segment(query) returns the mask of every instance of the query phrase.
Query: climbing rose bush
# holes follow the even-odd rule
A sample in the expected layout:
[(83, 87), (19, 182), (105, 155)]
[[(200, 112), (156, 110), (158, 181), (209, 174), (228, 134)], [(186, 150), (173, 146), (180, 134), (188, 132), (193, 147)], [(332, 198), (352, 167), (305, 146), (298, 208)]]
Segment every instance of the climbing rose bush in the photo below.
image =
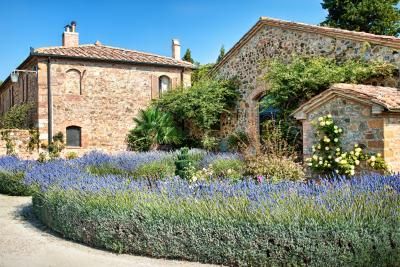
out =
[(312, 123), (316, 129), (316, 138), (319, 139), (318, 143), (312, 146), (313, 156), (307, 159), (308, 166), (310, 166), (312, 170), (318, 173), (332, 173), (349, 176), (354, 176), (356, 172), (356, 169), (360, 169), (360, 166), (366, 166), (376, 170), (387, 171), (388, 167), (380, 153), (374, 154), (366, 154), (363, 150), (357, 143), (351, 151), (344, 151), (341, 145), (341, 138), (343, 134), (343, 129), (336, 125), (331, 114), (317, 118), (319, 120)]

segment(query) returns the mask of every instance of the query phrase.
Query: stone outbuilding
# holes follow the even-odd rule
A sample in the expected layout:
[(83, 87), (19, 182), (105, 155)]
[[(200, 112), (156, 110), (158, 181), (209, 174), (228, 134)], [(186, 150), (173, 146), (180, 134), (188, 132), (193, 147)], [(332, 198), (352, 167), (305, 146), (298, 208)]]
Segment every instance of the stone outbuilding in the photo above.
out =
[[(230, 134), (234, 130), (246, 131), (252, 139), (258, 140), (262, 111), (260, 115), (259, 103), (269, 90), (264, 78), (268, 71), (264, 63), (274, 59), (279, 59), (289, 63), (293, 56), (323, 57), (341, 59), (348, 59), (361, 58), (365, 60), (374, 60), (388, 62), (400, 67), (400, 39), (392, 36), (385, 36), (306, 24), (264, 17), (261, 17), (257, 23), (231, 48), (219, 63), (214, 67), (213, 72), (217, 76), (225, 78), (237, 78), (239, 83), (240, 100), (234, 111), (221, 121), (222, 136)], [(385, 80), (379, 79), (367, 81), (368, 84), (395, 87), (400, 87), (399, 79), (395, 78)]]
[(13, 106), (29, 103), (33, 104), (33, 111), (31, 115), (31, 124), (39, 130), (41, 142), (49, 142), (56, 133), (62, 132), (66, 138), (67, 150), (72, 150), (78, 152), (94, 149), (109, 151), (126, 150), (126, 144), (125, 140), (129, 130), (134, 127), (133, 119), (141, 109), (145, 109), (153, 99), (159, 98), (162, 93), (179, 86), (187, 87), (191, 85), (191, 73), (195, 66), (189, 62), (182, 61), (180, 57), (180, 45), (178, 40), (173, 40), (171, 57), (163, 56), (129, 49), (113, 47), (101, 44), (98, 40), (95, 44), (80, 44), (75, 21), (66, 26), (62, 36), (62, 46), (56, 46), (31, 49), (29, 56), (22, 62), (14, 73), (18, 74), (17, 81), (13, 81), (11, 74), (0, 86), (0, 115), (4, 114)]
[(319, 118), (318, 117), (331, 114), (334, 120), (344, 131), (342, 138), (342, 144), (345, 149), (351, 149), (356, 143), (365, 148), (366, 152), (381, 153), (392, 170), (398, 172), (400, 171), (400, 89), (396, 88), (365, 85), (341, 84), (335, 84), (329, 89), (309, 100), (292, 113), (294, 117), (302, 122), (303, 132), (303, 150), (304, 158), (310, 157), (312, 150), (312, 145), (316, 143), (315, 130), (311, 123)]

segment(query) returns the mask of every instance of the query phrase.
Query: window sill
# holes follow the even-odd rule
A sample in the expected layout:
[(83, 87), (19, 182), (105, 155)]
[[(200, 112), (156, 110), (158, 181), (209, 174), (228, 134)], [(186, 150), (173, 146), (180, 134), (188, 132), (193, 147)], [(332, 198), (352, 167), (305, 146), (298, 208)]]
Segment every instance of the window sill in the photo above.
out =
[(80, 146), (66, 146), (65, 149), (71, 149), (74, 150), (72, 149), (78, 150), (83, 148)]

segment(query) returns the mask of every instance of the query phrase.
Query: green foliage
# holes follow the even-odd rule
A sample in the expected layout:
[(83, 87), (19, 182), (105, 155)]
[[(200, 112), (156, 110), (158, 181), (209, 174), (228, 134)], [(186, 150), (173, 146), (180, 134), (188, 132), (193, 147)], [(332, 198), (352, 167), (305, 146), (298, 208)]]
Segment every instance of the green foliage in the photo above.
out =
[(322, 7), (328, 11), (328, 15), (326, 19), (322, 24), (328, 26), (341, 28), (349, 30), (360, 31), (376, 34), (387, 35), (398, 35), (400, 32), (400, 11), (398, 7), (399, 0), (323, 0)]
[(191, 78), (192, 84), (193, 85), (202, 80), (209, 78), (209, 73), (212, 69), (214, 66), (215, 65), (211, 63), (209, 64), (199, 65), (198, 68), (193, 71), (192, 74)]
[(7, 129), (27, 129), (31, 127), (31, 123), (30, 120), (29, 115), (32, 110), (32, 104), (26, 103), (28, 104), (25, 104), (15, 105), (8, 110), (1, 118), (0, 116), (0, 128)]
[(250, 144), (250, 140), (246, 132), (242, 131), (236, 131), (227, 136), (227, 140), (229, 149), (233, 151), (241, 151), (245, 148)]
[(215, 177), (221, 178), (225, 178), (233, 180), (241, 180), (245, 171), (245, 165), (243, 161), (238, 159), (218, 159), (213, 162), (209, 167), (213, 172)]
[(133, 119), (136, 125), (135, 128), (130, 131), (127, 138), (128, 146), (131, 150), (145, 151), (152, 150), (156, 150), (160, 148), (160, 145), (172, 145), (179, 144), (181, 140), (181, 136), (177, 129), (171, 116), (168, 111), (162, 111), (156, 107), (150, 107), (145, 110), (141, 110), (139, 116)]
[(186, 125), (192, 125), (202, 134), (214, 128), (219, 127), (220, 117), (224, 112), (228, 112), (235, 104), (238, 98), (237, 83), (231, 80), (216, 80), (204, 79), (194, 84), (191, 88), (178, 90), (180, 89), (170, 91), (154, 103), (155, 106), (164, 112), (168, 112), (172, 114), (176, 121), (184, 121)]
[[(304, 199), (295, 192), (287, 192), (291, 198), (281, 198), (281, 194), (271, 195), (274, 205), (251, 205), (247, 199), (214, 196), (215, 199), (177, 198), (145, 192), (98, 193), (94, 194), (71, 191), (57, 191), (51, 190), (45, 193), (35, 194), (33, 198), (33, 208), (35, 213), (42, 222), (53, 230), (67, 238), (93, 246), (119, 252), (163, 258), (182, 259), (229, 266), (397, 266), (400, 261), (400, 232), (399, 221), (393, 212), (397, 212), (400, 202), (398, 194), (387, 191), (367, 192), (358, 196), (355, 201), (347, 202), (347, 193), (336, 193), (343, 200), (340, 204), (332, 205), (329, 210), (319, 203), (329, 202), (333, 195), (322, 199), (309, 197)], [(382, 201), (369, 201), (372, 197)], [(370, 203), (365, 205), (359, 203)]]
[(215, 151), (219, 148), (218, 147), (220, 140), (219, 138), (215, 136), (209, 131), (207, 131), (203, 136), (201, 140), (201, 144), (204, 149), (208, 151)]
[(39, 137), (40, 137), (38, 129), (30, 129), (29, 132), (30, 136), (29, 141), (27, 145), (27, 149), (29, 152), (33, 152), (35, 150), (39, 150), (40, 145), (40, 141)]
[(68, 152), (65, 156), (66, 159), (69, 160), (75, 159), (78, 158), (78, 154), (76, 152), (70, 151), (72, 152)]
[(183, 179), (188, 179), (190, 178), (190, 174), (189, 169), (190, 168), (192, 164), (192, 160), (190, 158), (189, 153), (189, 149), (186, 147), (184, 147), (180, 149), (180, 150), (175, 161), (175, 174)]
[(225, 49), (223, 45), (222, 46), (220, 49), (220, 52), (218, 57), (217, 59), (217, 63), (219, 63), (225, 55)]
[(54, 159), (59, 158), (62, 151), (65, 147), (64, 140), (64, 136), (62, 132), (59, 132), (53, 136), (53, 140), (52, 141), (48, 146), (47, 148), (49, 153), (50, 159)]
[(138, 179), (139, 178), (144, 178), (148, 180), (150, 185), (152, 185), (152, 181), (164, 179), (169, 177), (173, 177), (175, 173), (175, 169), (174, 162), (171, 160), (163, 160), (161, 161), (156, 161), (145, 164), (142, 165), (137, 168), (132, 175), (134, 177)]
[(262, 105), (269, 107), (274, 107), (280, 110), (284, 118), (288, 118), (290, 113), (301, 104), (330, 87), (333, 83), (362, 83), (367, 80), (374, 77), (391, 77), (395, 72), (396, 66), (382, 62), (370, 62), (358, 60), (348, 60), (343, 62), (339, 62), (335, 59), (319, 57), (294, 57), (291, 63), (284, 62), (279, 60), (273, 60), (267, 64), (268, 71), (265, 77), (265, 79), (269, 86), (267, 97), (264, 98)]
[(0, 193), (15, 196), (31, 196), (34, 190), (34, 187), (30, 187), (24, 184), (24, 175), (23, 173), (19, 173), (7, 172), (2, 170), (1, 172), (0, 170)]
[(292, 181), (301, 181), (305, 179), (305, 174), (303, 168), (301, 164), (294, 162), (291, 158), (272, 156), (274, 155), (260, 154), (262, 155), (248, 156), (246, 158), (246, 169), (248, 174), (254, 177), (262, 177), (269, 181), (278, 182), (287, 180)]
[(376, 170), (383, 171), (387, 171), (388, 167), (382, 157), (380, 153), (373, 155), (364, 153), (362, 149), (356, 143), (353, 150), (345, 152), (341, 145), (341, 137), (344, 130), (336, 125), (331, 115), (329, 115), (318, 118), (318, 121), (313, 122), (316, 129), (316, 133), (315, 135), (318, 140), (318, 144), (312, 146), (313, 154), (311, 158), (307, 159), (308, 165), (316, 172), (320, 174), (331, 174), (335, 173), (340, 175), (353, 176), (363, 163), (368, 166)]
[(6, 142), (6, 154), (9, 155), (15, 155), (16, 153), (15, 148), (15, 144), (14, 140), (10, 137), (10, 131), (8, 130), (4, 130), (0, 132), (1, 136), (1, 140), (2, 140)]
[(185, 53), (182, 59), (182, 60), (192, 63), (194, 63), (194, 61), (191, 55), (191, 50), (188, 48)]

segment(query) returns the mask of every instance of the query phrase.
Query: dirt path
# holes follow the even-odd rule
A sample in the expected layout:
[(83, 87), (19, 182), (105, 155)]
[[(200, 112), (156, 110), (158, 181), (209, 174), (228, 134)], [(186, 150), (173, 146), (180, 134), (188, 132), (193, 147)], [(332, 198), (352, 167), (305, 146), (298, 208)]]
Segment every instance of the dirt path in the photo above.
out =
[[(43, 267), (52, 266), (57, 267), (72, 266), (70, 267), (78, 266), (82, 267), (89, 266), (108, 266), (117, 267), (121, 266), (152, 267), (160, 266), (171, 267), (208, 266), (202, 264), (149, 258), (137, 256), (125, 255), (120, 255), (88, 247), (80, 244), (65, 240), (52, 234), (34, 218), (29, 213), (29, 208), (31, 204), (31, 197), (13, 197), (0, 195), (0, 267), (9, 267), (13, 266), (20, 267)], [(24, 211), (28, 216), (21, 216)]]

